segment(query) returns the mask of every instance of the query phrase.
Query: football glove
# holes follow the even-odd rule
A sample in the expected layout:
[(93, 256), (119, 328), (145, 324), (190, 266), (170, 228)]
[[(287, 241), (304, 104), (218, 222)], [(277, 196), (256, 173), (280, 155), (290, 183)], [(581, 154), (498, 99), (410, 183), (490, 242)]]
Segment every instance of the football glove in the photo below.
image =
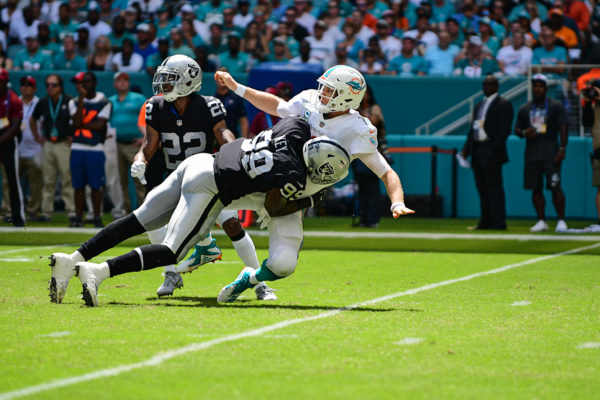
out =
[(310, 197), (311, 203), (310, 207), (316, 207), (326, 196), (326, 188), (325, 188), (316, 193), (311, 196)]
[(141, 161), (134, 161), (131, 167), (131, 175), (133, 178), (137, 178), (139, 179), (141, 183), (145, 185), (147, 183), (144, 176), (145, 174), (146, 167), (146, 163), (145, 163)]

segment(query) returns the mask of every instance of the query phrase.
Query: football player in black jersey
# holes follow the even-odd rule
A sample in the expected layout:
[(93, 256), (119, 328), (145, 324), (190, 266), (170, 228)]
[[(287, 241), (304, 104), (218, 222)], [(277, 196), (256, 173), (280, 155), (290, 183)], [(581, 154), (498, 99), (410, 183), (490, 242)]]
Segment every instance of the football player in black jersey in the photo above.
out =
[[(149, 193), (144, 203), (131, 214), (110, 224), (95, 236), (83, 244), (74, 254), (83, 259), (88, 260), (128, 238), (168, 223), (167, 234), (162, 243), (142, 246), (103, 263), (77, 262), (74, 267), (82, 284), (85, 303), (89, 306), (98, 306), (97, 290), (100, 284), (107, 278), (129, 272), (135, 272), (175, 263), (183, 258), (198, 239), (206, 235), (225, 206), (255, 194), (264, 194), (264, 205), (269, 215), (274, 218), (295, 213), (315, 204), (322, 192), (303, 198), (298, 198), (307, 186), (307, 176), (315, 183), (325, 186), (332, 185), (347, 175), (349, 163), (348, 155), (339, 144), (325, 137), (309, 140), (310, 130), (307, 123), (298, 116), (284, 119), (271, 130), (265, 131), (252, 139), (240, 139), (224, 145), (216, 156), (200, 153), (187, 158), (163, 183)], [(238, 285), (228, 292), (227, 299), (237, 298), (241, 291), (254, 286), (260, 281), (279, 279), (288, 275), (295, 267), (295, 260), (290, 272), (278, 274), (265, 264), (257, 270), (245, 267), (244, 288)], [(63, 279), (70, 272), (63, 264), (54, 267)]]
[[(142, 145), (134, 160), (131, 171), (133, 177), (143, 178), (147, 163), (161, 146), (164, 153), (166, 168), (169, 173), (175, 170), (182, 161), (193, 154), (202, 153), (214, 153), (217, 146), (234, 140), (235, 136), (225, 125), (226, 110), (220, 100), (211, 96), (204, 96), (194, 93), (200, 90), (202, 79), (202, 72), (198, 64), (192, 59), (183, 55), (176, 55), (166, 58), (158, 68), (153, 80), (153, 91), (155, 96), (146, 103), (146, 134)], [(236, 251), (246, 265), (258, 270), (259, 266), (253, 241), (240, 224), (236, 210), (227, 210), (216, 220), (230, 238)], [(184, 264), (196, 268), (201, 265), (221, 258), (221, 251), (210, 234), (196, 245), (194, 252)], [(156, 292), (158, 296), (171, 295), (175, 289), (183, 286), (183, 280), (173, 264), (165, 268), (165, 280)], [(266, 284), (255, 287), (257, 298), (261, 300), (273, 300), (277, 297)], [(166, 230), (162, 228), (148, 233), (152, 243), (161, 243)]]

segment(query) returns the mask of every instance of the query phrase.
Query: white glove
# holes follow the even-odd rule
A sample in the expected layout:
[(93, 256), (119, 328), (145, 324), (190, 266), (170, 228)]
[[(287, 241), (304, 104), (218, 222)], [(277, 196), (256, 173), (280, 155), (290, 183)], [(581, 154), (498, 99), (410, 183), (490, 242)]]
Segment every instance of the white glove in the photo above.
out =
[(134, 178), (138, 178), (143, 185), (146, 185), (147, 183), (144, 176), (145, 174), (146, 167), (146, 163), (145, 163), (141, 161), (134, 161), (131, 167), (131, 176)]
[(257, 211), (258, 218), (256, 222), (258, 223), (256, 224), (260, 224), (260, 229), (264, 229), (267, 228), (268, 224), (269, 224), (271, 219), (266, 209), (263, 206), (263, 208)]

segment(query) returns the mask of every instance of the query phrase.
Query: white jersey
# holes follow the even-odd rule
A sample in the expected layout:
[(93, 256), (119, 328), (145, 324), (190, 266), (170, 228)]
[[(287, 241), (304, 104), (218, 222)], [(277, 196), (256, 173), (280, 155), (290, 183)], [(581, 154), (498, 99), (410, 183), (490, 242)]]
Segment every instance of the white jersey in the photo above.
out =
[(297, 95), (288, 102), (290, 115), (301, 115), (309, 124), (312, 136), (326, 136), (339, 142), (349, 154), (351, 159), (359, 158), (359, 155), (377, 153), (377, 130), (368, 119), (361, 116), (357, 111), (353, 110), (346, 114), (330, 119), (325, 119), (322, 113), (317, 110), (310, 100), (318, 96), (317, 90), (312, 89), (303, 91)]

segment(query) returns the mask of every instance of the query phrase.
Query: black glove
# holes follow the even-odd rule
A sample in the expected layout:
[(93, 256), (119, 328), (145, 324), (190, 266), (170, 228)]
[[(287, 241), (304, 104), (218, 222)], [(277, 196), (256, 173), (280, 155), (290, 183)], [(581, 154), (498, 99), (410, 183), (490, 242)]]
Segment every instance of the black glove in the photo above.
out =
[(310, 207), (315, 207), (325, 198), (326, 194), (326, 188), (324, 188), (310, 197), (311, 203)]

